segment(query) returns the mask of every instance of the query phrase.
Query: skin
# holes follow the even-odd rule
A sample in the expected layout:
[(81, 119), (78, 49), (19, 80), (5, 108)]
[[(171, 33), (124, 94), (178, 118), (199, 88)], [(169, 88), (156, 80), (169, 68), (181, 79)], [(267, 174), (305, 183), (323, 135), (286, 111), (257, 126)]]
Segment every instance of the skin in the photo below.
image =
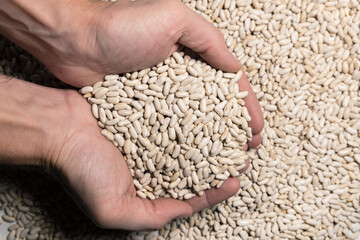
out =
[[(95, 223), (104, 228), (116, 228), (134, 230), (159, 228), (174, 218), (189, 216), (195, 212), (220, 202), (235, 194), (239, 188), (239, 181), (235, 178), (229, 178), (220, 189), (209, 189), (203, 196), (184, 201), (163, 198), (152, 201), (136, 197), (132, 178), (125, 161), (118, 149), (102, 136), (95, 120), (91, 114), (90, 106), (75, 90), (61, 90), (51, 89), (0, 75), (0, 162), (8, 164), (40, 165), (49, 170), (55, 169), (59, 173), (65, 188), (84, 211)], [(173, 0), (150, 0), (132, 2), (121, 0), (115, 3), (98, 2), (85, 0), (73, 1), (68, 0), (56, 1), (37, 0), (33, 2), (18, 0), (0, 0), (2, 7), (0, 11), (0, 32), (38, 58), (61, 80), (76, 87), (90, 85), (102, 79), (105, 74), (127, 72), (141, 69), (154, 65), (168, 57), (182, 45), (193, 50), (214, 67), (230, 72), (238, 72), (241, 67), (238, 61), (227, 51), (222, 34), (218, 30), (180, 2)], [(247, 143), (249, 147), (256, 147), (261, 141), (260, 133), (263, 127), (263, 117), (256, 97), (244, 73), (239, 82), (239, 90), (250, 92), (245, 101), (252, 120), (248, 123), (253, 132), (253, 139)]]

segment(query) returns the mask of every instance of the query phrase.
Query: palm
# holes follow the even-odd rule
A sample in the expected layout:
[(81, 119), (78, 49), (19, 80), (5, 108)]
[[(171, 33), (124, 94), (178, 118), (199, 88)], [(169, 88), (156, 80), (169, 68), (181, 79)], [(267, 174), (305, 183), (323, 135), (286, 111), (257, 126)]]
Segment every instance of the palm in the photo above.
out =
[(119, 150), (116, 148), (100, 134), (100, 130), (89, 110), (89, 106), (86, 102), (79, 94), (73, 92), (69, 94), (72, 103), (69, 112), (70, 123), (66, 123), (67, 134), (66, 142), (60, 155), (61, 169), (65, 176), (67, 183), (74, 198), (90, 217), (100, 225), (109, 228), (142, 229), (152, 227), (159, 227), (171, 219), (180, 215), (188, 215), (192, 213), (192, 208), (187, 204), (183, 202), (175, 200), (160, 200), (154, 201), (144, 200), (136, 197), (132, 176)]

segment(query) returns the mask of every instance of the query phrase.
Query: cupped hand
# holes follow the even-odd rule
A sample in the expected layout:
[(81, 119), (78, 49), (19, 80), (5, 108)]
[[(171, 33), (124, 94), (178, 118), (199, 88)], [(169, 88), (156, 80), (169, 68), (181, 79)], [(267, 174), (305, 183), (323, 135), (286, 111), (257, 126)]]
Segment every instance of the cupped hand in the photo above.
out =
[[(61, 53), (55, 49), (39, 56), (40, 60), (44, 62), (59, 79), (73, 86), (82, 87), (86, 85), (91, 85), (103, 78), (105, 74), (129, 72), (145, 68), (159, 63), (168, 57), (182, 45), (187, 47), (196, 52), (206, 61), (214, 67), (229, 72), (236, 72), (240, 70), (241, 66), (238, 60), (227, 50), (222, 33), (216, 28), (181, 2), (176, 0), (149, 0), (137, 1), (119, 0), (115, 3), (101, 2), (93, 3), (82, 12), (78, 13), (77, 17), (84, 20), (72, 23), (61, 40), (63, 44)], [(245, 98), (246, 106), (253, 119), (249, 124), (253, 132), (253, 138), (248, 144), (249, 148), (258, 146), (261, 140), (260, 133), (263, 127), (263, 118), (259, 103), (247, 79), (244, 71), (239, 83), (239, 90), (248, 91), (249, 95)]]
[(119, 0), (115, 3), (103, 2), (93, 2), (81, 11), (72, 12), (69, 8), (69, 14), (65, 18), (66, 26), (61, 26), (57, 29), (56, 38), (52, 39), (50, 43), (44, 46), (51, 48), (47, 51), (39, 51), (35, 49), (27, 48), (36, 56), (61, 80), (73, 86), (80, 87), (93, 84), (103, 78), (105, 74), (130, 72), (155, 65), (169, 57), (181, 44), (196, 52), (214, 67), (227, 71), (233, 72), (239, 70), (240, 64), (227, 49), (221, 32), (215, 27), (178, 0), (147, 0), (137, 1)]
[[(102, 135), (95, 119), (91, 113), (89, 104), (76, 92), (68, 89), (65, 94), (66, 111), (62, 111), (61, 117), (54, 133), (54, 141), (50, 156), (51, 164), (61, 172), (66, 188), (84, 211), (98, 225), (105, 228), (116, 228), (132, 230), (159, 228), (174, 218), (189, 216), (193, 213), (218, 203), (234, 195), (239, 190), (239, 181), (235, 178), (230, 178), (218, 189), (210, 189), (202, 196), (196, 197), (186, 201), (182, 201), (168, 198), (162, 198), (151, 201), (137, 197), (132, 177), (125, 160), (118, 149)], [(252, 118), (249, 124), (253, 129), (254, 137), (258, 135), (262, 127), (262, 115), (255, 109), (249, 112)], [(240, 90), (251, 90), (247, 80), (244, 76), (239, 82)], [(246, 100), (247, 104), (253, 104), (252, 99), (255, 95), (251, 91)], [(259, 141), (255, 138), (248, 145), (257, 145)]]
[[(180, 44), (196, 52), (207, 62), (214, 67), (229, 72), (236, 72), (240, 70), (241, 66), (238, 60), (227, 50), (222, 33), (214, 26), (184, 4), (177, 0), (147, 0), (137, 1), (119, 0), (113, 3), (103, 2), (94, 2), (82, 12), (78, 13), (77, 17), (84, 20), (71, 23), (61, 40), (63, 44), (61, 53), (55, 49), (39, 57), (59, 79), (73, 86), (82, 87), (86, 85), (91, 85), (103, 78), (105, 74), (129, 72), (153, 66), (164, 60), (177, 50)], [(244, 71), (239, 83), (239, 91), (248, 91), (249, 95), (245, 98), (246, 106), (253, 119), (249, 124), (253, 132), (253, 140), (249, 142), (249, 147), (256, 147), (261, 141), (260, 133), (264, 124), (261, 110), (257, 98), (250, 85)]]

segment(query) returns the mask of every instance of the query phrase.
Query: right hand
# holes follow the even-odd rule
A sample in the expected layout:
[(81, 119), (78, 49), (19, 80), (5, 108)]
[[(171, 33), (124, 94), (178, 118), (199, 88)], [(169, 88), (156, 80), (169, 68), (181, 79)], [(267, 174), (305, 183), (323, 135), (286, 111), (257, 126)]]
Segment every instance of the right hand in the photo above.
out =
[[(118, 149), (101, 134), (96, 119), (92, 116), (89, 104), (76, 92), (72, 90), (62, 91), (64, 95), (63, 105), (67, 107), (58, 114), (57, 123), (52, 126), (52, 147), (48, 153), (49, 164), (59, 170), (63, 177), (63, 183), (80, 207), (100, 226), (106, 228), (116, 228), (134, 230), (159, 228), (174, 218), (189, 216), (194, 213), (223, 201), (235, 194), (239, 188), (239, 182), (237, 178), (229, 178), (220, 188), (207, 190), (203, 196), (183, 201), (167, 198), (160, 198), (152, 201), (137, 197), (132, 177), (125, 160)], [(251, 127), (256, 131), (260, 131), (262, 127), (261, 122), (261, 115), (254, 115), (254, 111), (249, 111), (252, 117)], [(239, 84), (245, 91), (248, 85), (245, 76)], [(258, 140), (256, 137), (249, 145), (256, 145)]]

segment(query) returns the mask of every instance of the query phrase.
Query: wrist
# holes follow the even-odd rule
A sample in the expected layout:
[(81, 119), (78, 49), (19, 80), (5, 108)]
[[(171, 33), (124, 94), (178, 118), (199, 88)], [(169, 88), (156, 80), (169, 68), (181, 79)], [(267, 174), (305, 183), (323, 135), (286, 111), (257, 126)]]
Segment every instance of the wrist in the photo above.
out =
[(0, 163), (10, 164), (31, 165), (48, 165), (49, 157), (51, 154), (52, 145), (55, 144), (54, 133), (58, 120), (57, 112), (61, 112), (63, 107), (58, 101), (63, 98), (59, 90), (47, 88), (15, 79), (11, 79), (0, 74)]

